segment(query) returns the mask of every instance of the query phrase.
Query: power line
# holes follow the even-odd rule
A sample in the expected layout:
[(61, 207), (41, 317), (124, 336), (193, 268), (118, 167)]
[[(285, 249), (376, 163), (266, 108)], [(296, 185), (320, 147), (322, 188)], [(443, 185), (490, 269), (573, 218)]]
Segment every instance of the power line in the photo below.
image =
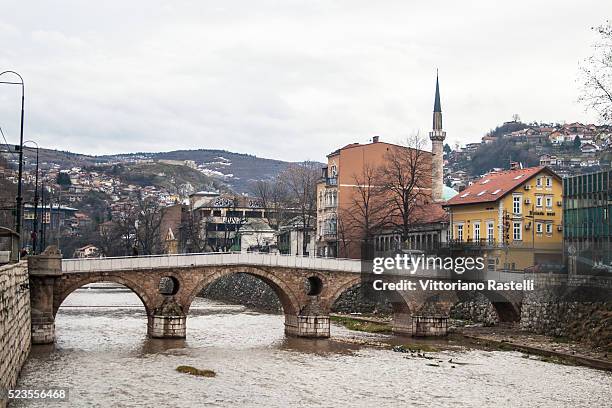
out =
[(14, 154), (10, 148), (10, 146), (2, 130), (1, 125), (0, 128), (0, 134), (1, 134), (8, 149), (8, 151), (13, 157), (13, 159), (17, 160), (17, 158), (15, 154)]

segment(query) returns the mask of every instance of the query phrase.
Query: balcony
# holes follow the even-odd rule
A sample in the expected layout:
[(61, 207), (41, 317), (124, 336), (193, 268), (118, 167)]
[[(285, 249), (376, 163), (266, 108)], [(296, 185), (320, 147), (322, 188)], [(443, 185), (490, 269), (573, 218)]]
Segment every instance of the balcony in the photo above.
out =
[(327, 177), (326, 180), (326, 185), (331, 186), (337, 186), (337, 177)]
[(323, 239), (324, 240), (329, 241), (333, 241), (337, 240), (337, 232), (336, 230), (328, 229), (323, 229), (321, 234)]
[(464, 241), (456, 240), (451, 240), (445, 244), (450, 248), (459, 249), (472, 249), (476, 250), (481, 249), (491, 249), (496, 248), (502, 246), (494, 239), (482, 238), (478, 240), (468, 239)]
[(337, 207), (337, 202), (333, 201), (334, 202), (330, 201), (331, 202), (325, 202), (324, 207), (326, 209), (336, 209)]

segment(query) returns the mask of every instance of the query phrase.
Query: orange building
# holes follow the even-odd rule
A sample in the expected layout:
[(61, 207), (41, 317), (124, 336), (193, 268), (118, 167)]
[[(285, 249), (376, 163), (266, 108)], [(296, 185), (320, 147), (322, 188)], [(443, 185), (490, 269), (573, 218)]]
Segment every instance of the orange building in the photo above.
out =
[[(359, 201), (364, 188), (376, 188), (376, 185), (364, 185), (368, 171), (374, 172), (382, 167), (389, 156), (393, 154), (395, 149), (410, 149), (406, 147), (379, 141), (379, 137), (374, 137), (372, 142), (367, 144), (352, 143), (337, 150), (327, 156), (328, 161), (327, 166), (323, 168), (322, 178), (317, 187), (317, 255), (324, 256), (351, 258), (361, 258), (363, 238), (354, 228), (348, 229), (346, 223), (346, 215), (348, 211), (354, 211), (355, 201)], [(428, 203), (427, 214), (423, 214), (423, 209), (415, 212), (419, 218), (414, 220), (415, 224), (422, 225), (420, 218), (429, 223), (433, 222), (430, 211), (440, 218), (445, 216), (440, 204), (434, 203), (431, 197), (431, 177), (427, 177), (419, 182), (423, 200)], [(400, 245), (398, 234), (388, 228), (378, 230), (371, 243), (378, 249), (391, 249)], [(420, 159), (424, 167), (430, 169), (432, 164), (432, 153), (420, 150)], [(371, 205), (375, 207), (375, 201), (384, 200), (384, 197), (373, 197)], [(351, 214), (351, 218), (355, 220), (356, 214)], [(394, 240), (395, 244), (389, 244), (390, 240)], [(432, 174), (428, 169), (427, 174)]]
[[(363, 182), (365, 169), (376, 169), (384, 164), (386, 155), (393, 149), (404, 149), (405, 147), (379, 141), (379, 137), (374, 137), (372, 142), (367, 144), (353, 143), (336, 150), (327, 156), (328, 161), (327, 166), (323, 168), (322, 178), (317, 187), (317, 251), (320, 256), (359, 258), (361, 251), (361, 238), (353, 231), (348, 231), (341, 217), (343, 212), (350, 211), (358, 191), (358, 185)], [(432, 161), (429, 156), (429, 167)]]
[[(442, 128), (442, 117), (438, 77), (436, 83), (432, 131), (428, 134), (432, 144), (432, 152), (423, 151), (380, 141), (376, 135), (370, 144), (353, 143), (336, 150), (327, 156), (327, 166), (323, 168), (322, 178), (317, 187), (317, 255), (322, 256), (361, 258), (364, 241), (376, 251), (386, 251), (401, 247), (412, 247), (432, 244), (443, 240), (440, 230), (433, 230), (429, 227), (440, 222), (447, 217), (441, 206), (442, 202), (452, 196), (443, 184), (443, 144), (446, 134)], [(405, 176), (410, 177), (408, 173), (416, 174), (419, 206), (419, 210), (410, 213), (410, 226), (415, 225), (415, 233), (406, 235), (406, 227), (399, 233), (395, 219), (388, 223), (380, 219), (382, 213), (389, 218), (397, 217), (401, 211), (391, 211), (383, 206), (390, 201), (389, 190), (381, 189), (374, 177), (368, 177), (386, 165), (393, 157), (410, 156), (419, 158), (411, 163), (418, 163), (418, 168), (409, 166)], [(363, 215), (365, 206), (360, 207), (354, 204), (372, 191), (369, 210), (377, 225), (373, 228), (369, 221), (361, 223), (359, 217), (370, 220), (368, 216)], [(347, 229), (346, 219), (351, 219), (352, 225)], [(403, 220), (407, 219), (408, 212), (403, 211)], [(361, 224), (359, 228), (355, 228), (355, 224)], [(391, 229), (388, 224), (396, 224)]]

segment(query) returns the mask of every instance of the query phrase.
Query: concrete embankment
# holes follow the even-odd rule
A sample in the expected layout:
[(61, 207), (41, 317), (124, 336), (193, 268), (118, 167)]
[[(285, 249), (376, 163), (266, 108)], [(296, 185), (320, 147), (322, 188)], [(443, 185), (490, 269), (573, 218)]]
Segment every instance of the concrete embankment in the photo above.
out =
[[(0, 389), (6, 390), (15, 386), (20, 371), (30, 352), (31, 338), (31, 320), (29, 285), (27, 266), (26, 261), (16, 264), (0, 266)], [(0, 403), (0, 408), (6, 407), (7, 401), (3, 399)]]

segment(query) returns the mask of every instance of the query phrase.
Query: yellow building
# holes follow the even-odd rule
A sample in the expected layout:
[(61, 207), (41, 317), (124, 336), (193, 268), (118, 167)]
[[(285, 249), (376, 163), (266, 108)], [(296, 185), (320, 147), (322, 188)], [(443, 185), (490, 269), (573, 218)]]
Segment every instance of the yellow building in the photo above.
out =
[(489, 270), (521, 270), (539, 264), (561, 264), (563, 235), (562, 228), (562, 182), (560, 177), (544, 166), (521, 169), (515, 167), (510, 170), (491, 173), (483, 177), (444, 204), (450, 214), (450, 241), (454, 247), (482, 251), (486, 259), (486, 265)]

